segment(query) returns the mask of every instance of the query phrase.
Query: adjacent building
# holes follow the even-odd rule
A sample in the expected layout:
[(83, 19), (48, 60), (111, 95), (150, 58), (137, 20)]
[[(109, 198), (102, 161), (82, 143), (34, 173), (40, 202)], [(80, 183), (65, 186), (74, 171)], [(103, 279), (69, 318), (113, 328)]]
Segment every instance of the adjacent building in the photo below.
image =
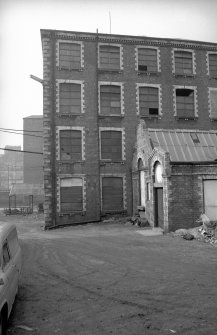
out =
[(34, 154), (34, 152), (41, 153), (43, 152), (43, 115), (31, 115), (23, 118), (23, 148), (24, 152), (23, 161), (23, 175), (25, 184), (43, 184), (43, 155), (38, 154)]
[(130, 215), (140, 202), (134, 203), (133, 190), (133, 173), (132, 162), (135, 158), (138, 123), (145, 119), (147, 129), (171, 129), (195, 131), (215, 131), (217, 127), (217, 44), (204, 42), (131, 36), (50, 30), (41, 30), (43, 57), (43, 77), (44, 161), (45, 223), (47, 228), (53, 226), (100, 220), (101, 215), (121, 213)]

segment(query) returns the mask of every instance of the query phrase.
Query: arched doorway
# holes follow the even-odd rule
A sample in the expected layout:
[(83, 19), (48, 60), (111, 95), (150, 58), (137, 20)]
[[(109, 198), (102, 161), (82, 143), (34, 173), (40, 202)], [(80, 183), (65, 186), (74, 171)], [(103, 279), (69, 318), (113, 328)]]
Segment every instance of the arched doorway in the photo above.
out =
[(163, 172), (163, 168), (161, 163), (160, 162), (156, 162), (154, 166), (154, 186), (155, 206), (155, 226), (164, 229), (164, 216), (163, 197), (163, 178), (162, 176)]

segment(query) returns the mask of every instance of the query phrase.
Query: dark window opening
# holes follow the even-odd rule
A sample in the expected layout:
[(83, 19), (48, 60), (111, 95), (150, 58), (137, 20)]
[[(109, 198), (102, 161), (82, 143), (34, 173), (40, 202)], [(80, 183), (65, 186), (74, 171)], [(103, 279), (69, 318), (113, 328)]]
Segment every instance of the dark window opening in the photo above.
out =
[(194, 93), (194, 90), (188, 89), (184, 89), (184, 88), (182, 89), (176, 89), (176, 96), (180, 96), (187, 97)]
[(147, 71), (148, 69), (146, 65), (138, 65), (138, 70), (141, 71)]
[(158, 108), (149, 108), (149, 114), (152, 115), (158, 115)]
[(192, 141), (196, 144), (200, 143), (200, 141), (197, 134), (195, 133), (191, 133), (190, 135), (192, 139)]

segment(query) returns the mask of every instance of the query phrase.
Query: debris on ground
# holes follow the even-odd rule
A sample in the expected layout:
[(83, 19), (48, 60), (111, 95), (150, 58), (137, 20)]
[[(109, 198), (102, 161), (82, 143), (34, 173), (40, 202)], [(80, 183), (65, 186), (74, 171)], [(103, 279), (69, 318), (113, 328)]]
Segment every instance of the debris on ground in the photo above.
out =
[(131, 224), (139, 227), (150, 227), (150, 225), (145, 215), (135, 214), (137, 215), (132, 216), (130, 219)]
[(201, 214), (198, 220), (196, 220), (197, 223), (201, 223), (203, 224), (199, 226), (194, 228), (186, 229), (179, 229), (172, 233), (173, 236), (179, 236), (186, 240), (192, 240), (194, 239), (205, 242), (217, 247), (217, 221), (211, 220), (209, 219), (207, 215), (203, 214)]

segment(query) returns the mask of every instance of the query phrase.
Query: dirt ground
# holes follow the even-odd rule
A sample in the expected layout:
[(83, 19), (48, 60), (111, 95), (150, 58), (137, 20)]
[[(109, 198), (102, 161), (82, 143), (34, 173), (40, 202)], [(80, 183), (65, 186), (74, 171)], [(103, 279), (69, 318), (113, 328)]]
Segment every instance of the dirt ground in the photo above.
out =
[(98, 223), (64, 228), (50, 231), (43, 231), (43, 218), (34, 216), (16, 216), (6, 217), (2, 215), (0, 220), (16, 222), (18, 228), (23, 258), (23, 266), (19, 292), (9, 324), (8, 334), (22, 335), (27, 334), (54, 335), (102, 335), (112, 334), (137, 335), (162, 334), (211, 335), (217, 334), (217, 249), (209, 244), (199, 242), (195, 240), (189, 241), (169, 235), (146, 237), (137, 232), (140, 228), (122, 223), (102, 224)]

